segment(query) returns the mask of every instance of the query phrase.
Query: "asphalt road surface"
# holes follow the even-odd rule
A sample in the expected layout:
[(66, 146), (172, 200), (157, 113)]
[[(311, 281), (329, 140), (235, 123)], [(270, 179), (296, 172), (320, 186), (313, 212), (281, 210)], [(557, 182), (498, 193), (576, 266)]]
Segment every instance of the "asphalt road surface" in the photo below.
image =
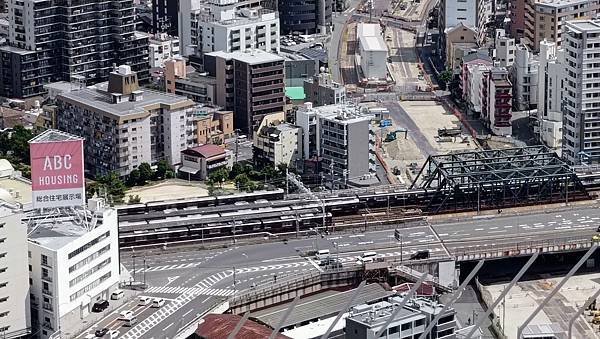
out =
[[(354, 265), (357, 257), (365, 250), (378, 248), (377, 253), (389, 259), (407, 258), (418, 250), (428, 249), (433, 257), (447, 257), (469, 248), (482, 248), (531, 240), (563, 238), (575, 236), (593, 236), (600, 222), (600, 210), (593, 206), (534, 214), (514, 215), (494, 215), (486, 217), (475, 217), (460, 221), (429, 224), (406, 224), (398, 228), (402, 235), (402, 253), (392, 230), (362, 232), (358, 230), (352, 234), (332, 234), (328, 236), (297, 239), (291, 239), (286, 243), (280, 242), (246, 246), (235, 246), (214, 250), (153, 254), (148, 252), (144, 260), (136, 251), (135, 268), (136, 281), (145, 280), (149, 287), (142, 295), (163, 298), (168, 302), (160, 309), (137, 305), (135, 300), (118, 310), (132, 309), (138, 316), (138, 324), (131, 328), (123, 327), (116, 314), (110, 315), (99, 323), (97, 327), (119, 328), (122, 338), (142, 338), (155, 339), (169, 337), (200, 314), (211, 308), (220, 301), (243, 290), (259, 287), (285, 277), (322, 270), (314, 260), (298, 255), (306, 251), (327, 248), (346, 265)], [(124, 254), (121, 261), (129, 270), (133, 270), (134, 260), (129, 253)]]

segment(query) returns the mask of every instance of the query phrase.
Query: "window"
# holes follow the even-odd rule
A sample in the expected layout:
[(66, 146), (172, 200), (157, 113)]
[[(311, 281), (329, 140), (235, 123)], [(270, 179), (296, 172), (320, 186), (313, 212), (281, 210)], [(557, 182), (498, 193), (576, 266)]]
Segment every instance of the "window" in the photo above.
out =
[(96, 244), (101, 241), (109, 237), (110, 233), (111, 232), (107, 232), (94, 239), (81, 247), (70, 253), (69, 252), (68, 258), (71, 259), (77, 255), (83, 252)]
[(0, 298), (0, 303), (5, 302), (7, 301), (9, 297), (8, 296)]

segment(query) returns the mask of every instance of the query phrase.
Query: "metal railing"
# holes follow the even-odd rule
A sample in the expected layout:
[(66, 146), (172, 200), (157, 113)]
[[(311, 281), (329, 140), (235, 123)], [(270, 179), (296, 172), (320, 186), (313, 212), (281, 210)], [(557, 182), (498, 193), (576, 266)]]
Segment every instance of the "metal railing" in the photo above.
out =
[(480, 256), (495, 257), (503, 257), (525, 255), (533, 253), (533, 251), (546, 253), (585, 249), (591, 247), (593, 243), (590, 237), (579, 236), (577, 237), (572, 237), (556, 239), (547, 239), (532, 241), (525, 241), (505, 244), (485, 245), (475, 248), (461, 248), (452, 250), (453, 254), (457, 260), (467, 258)]

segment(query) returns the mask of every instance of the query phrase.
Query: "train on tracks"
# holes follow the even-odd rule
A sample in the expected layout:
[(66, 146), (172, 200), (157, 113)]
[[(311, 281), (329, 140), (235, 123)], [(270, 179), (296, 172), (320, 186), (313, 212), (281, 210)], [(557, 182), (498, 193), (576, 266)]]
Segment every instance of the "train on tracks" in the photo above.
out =
[(122, 248), (146, 245), (244, 235), (265, 232), (272, 234), (302, 231), (315, 227), (330, 226), (334, 217), (353, 216), (362, 213), (368, 213), (369, 209), (373, 209), (397, 206), (411, 208), (427, 200), (427, 192), (423, 190), (386, 190), (354, 194), (346, 192), (344, 195), (332, 196), (317, 200), (310, 197), (301, 197), (285, 199), (283, 190), (275, 190), (232, 195), (181, 200), (164, 201), (118, 207), (119, 223), (119, 240)]

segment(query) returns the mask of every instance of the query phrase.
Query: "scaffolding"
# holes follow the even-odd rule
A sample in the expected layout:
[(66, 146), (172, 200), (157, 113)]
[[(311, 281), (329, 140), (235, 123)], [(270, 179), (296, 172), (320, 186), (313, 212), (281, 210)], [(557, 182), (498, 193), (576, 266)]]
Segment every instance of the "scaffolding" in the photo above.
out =
[(430, 156), (422, 167), (411, 186), (413, 189), (419, 188), (427, 191), (428, 201), (425, 211), (433, 213), (470, 210), (493, 209), (545, 203), (567, 202), (577, 200), (589, 199), (589, 195), (572, 169), (552, 151), (545, 146), (531, 146), (527, 147), (465, 152), (443, 155)]

